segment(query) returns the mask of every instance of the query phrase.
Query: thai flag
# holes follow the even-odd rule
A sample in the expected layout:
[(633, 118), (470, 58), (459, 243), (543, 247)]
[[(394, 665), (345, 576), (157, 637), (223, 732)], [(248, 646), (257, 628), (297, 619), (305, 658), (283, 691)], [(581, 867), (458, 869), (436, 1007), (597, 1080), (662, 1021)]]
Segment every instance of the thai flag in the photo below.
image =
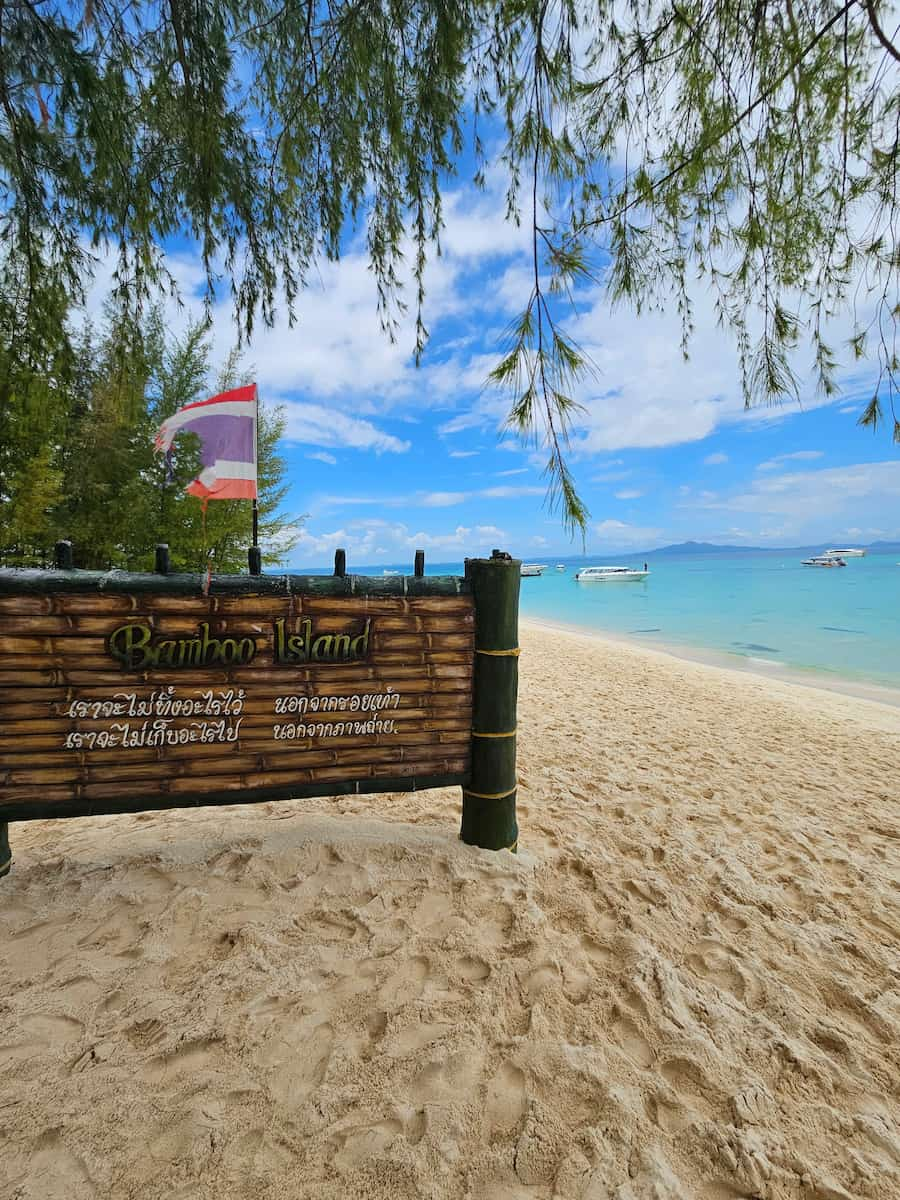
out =
[(158, 451), (168, 453), (178, 432), (196, 433), (200, 440), (200, 455), (203, 469), (186, 491), (205, 500), (257, 499), (257, 436), (256, 427), (258, 402), (256, 384), (251, 384), (185, 406), (161, 424), (154, 443)]

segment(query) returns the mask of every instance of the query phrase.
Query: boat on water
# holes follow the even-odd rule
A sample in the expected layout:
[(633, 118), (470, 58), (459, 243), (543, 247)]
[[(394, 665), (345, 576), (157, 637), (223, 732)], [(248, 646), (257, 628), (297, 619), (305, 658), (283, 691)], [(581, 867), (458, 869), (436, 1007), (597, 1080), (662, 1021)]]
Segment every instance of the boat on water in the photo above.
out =
[(529, 577), (540, 576), (545, 568), (545, 566), (540, 564), (530, 564), (522, 563), (520, 569), (520, 573), (522, 577)]
[(834, 554), (825, 554), (827, 555), (814, 556), (808, 559), (802, 561), (801, 565), (830, 568), (847, 566), (844, 559)]
[(650, 573), (648, 569), (639, 569), (620, 566), (590, 566), (582, 569), (576, 573), (575, 580), (581, 582), (630, 581), (638, 581), (646, 579)]
[(862, 548), (846, 548), (842, 549), (829, 549), (824, 553), (829, 556), (844, 558), (853, 557), (865, 557), (866, 550)]
[(564, 573), (567, 569), (566, 565), (562, 563), (558, 563), (556, 566), (556, 570)]
[(391, 569), (385, 568), (383, 571), (383, 576), (390, 577), (399, 576), (403, 573), (399, 570), (395, 569)]

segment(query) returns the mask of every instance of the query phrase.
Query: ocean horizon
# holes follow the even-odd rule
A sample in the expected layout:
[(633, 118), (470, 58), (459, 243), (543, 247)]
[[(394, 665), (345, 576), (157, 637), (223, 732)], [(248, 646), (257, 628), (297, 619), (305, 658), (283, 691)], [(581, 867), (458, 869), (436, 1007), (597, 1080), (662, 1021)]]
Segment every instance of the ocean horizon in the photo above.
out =
[[(822, 570), (801, 565), (801, 549), (685, 554), (667, 552), (603, 556), (566, 556), (550, 559), (543, 576), (522, 578), (520, 608), (521, 616), (618, 637), (657, 648), (714, 653), (719, 661), (764, 672), (779, 668), (809, 674), (809, 682), (832, 680), (869, 683), (900, 690), (900, 553), (867, 553), (864, 558), (849, 558), (845, 569)], [(644, 582), (581, 584), (574, 581), (575, 570), (584, 565), (608, 563), (632, 564), (647, 561), (651, 576)], [(412, 561), (375, 565), (347, 563), (353, 574), (412, 573)], [(427, 575), (463, 574), (463, 562), (425, 562)], [(331, 573), (332, 566), (288, 567), (297, 573)], [(565, 564), (565, 572), (556, 570), (556, 563)]]

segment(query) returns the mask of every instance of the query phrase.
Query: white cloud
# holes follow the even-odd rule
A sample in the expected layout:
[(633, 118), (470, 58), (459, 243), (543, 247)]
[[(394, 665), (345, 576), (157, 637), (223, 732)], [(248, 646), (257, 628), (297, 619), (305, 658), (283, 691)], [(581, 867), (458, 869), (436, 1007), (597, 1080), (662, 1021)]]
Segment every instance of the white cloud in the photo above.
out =
[(417, 507), (436, 508), (450, 507), (478, 499), (516, 499), (523, 496), (544, 495), (546, 491), (545, 487), (534, 485), (499, 485), (470, 491), (448, 491), (420, 492), (382, 496), (324, 495), (317, 498), (316, 507), (321, 511), (336, 507), (366, 507), (374, 505), (397, 508), (413, 509)]
[[(376, 291), (367, 256), (357, 239), (339, 262), (322, 262), (297, 302), (297, 324), (291, 328), (282, 312), (271, 329), (258, 323), (245, 360), (255, 371), (264, 398), (321, 407), (367, 426), (326, 441), (320, 432), (311, 444), (396, 452), (410, 444), (377, 430), (377, 422), (387, 411), (419, 415), (424, 408), (449, 410), (438, 432), (448, 435), (475, 428), (500, 428), (508, 409), (508, 398), (483, 387), (489, 371), (496, 363), (493, 323), (499, 333), (510, 311), (522, 308), (533, 285), (527, 258), (528, 231), (504, 220), (505, 183), (500, 170), (490, 175), (486, 193), (460, 186), (444, 196), (443, 255), (428, 262), (425, 322), (433, 330), (441, 361), (428, 349), (420, 371), (413, 366), (414, 313), (401, 318), (395, 343), (384, 334), (376, 307)], [(623, 465), (606, 455), (615, 448), (664, 446), (700, 440), (725, 424), (765, 424), (801, 412), (796, 404), (744, 413), (735, 348), (718, 326), (710, 294), (700, 285), (695, 288), (695, 330), (688, 363), (681, 358), (679, 318), (673, 310), (636, 315), (628, 308), (612, 310), (600, 289), (584, 294), (581, 314), (562, 323), (598, 365), (599, 378), (578, 390), (588, 412), (573, 434), (574, 454), (604, 455), (601, 472)], [(203, 272), (197, 256), (169, 255), (168, 264), (181, 283), (186, 306), (166, 305), (166, 321), (173, 330), (183, 329), (191, 313), (200, 317)], [(212, 306), (216, 355), (221, 360), (235, 340), (229, 296)], [(848, 393), (840, 403), (845, 414), (859, 411), (849, 399), (868, 387), (872, 371), (845, 368), (841, 374)], [(114, 254), (101, 259), (90, 301), (96, 311), (111, 282)], [(805, 409), (823, 404), (808, 379), (801, 390)], [(452, 340), (441, 341), (441, 323), (451, 317), (460, 319)], [(832, 345), (843, 342), (850, 328), (829, 330)], [(725, 461), (724, 456), (710, 454), (705, 461), (710, 465)], [(450, 451), (454, 458), (475, 455), (475, 451)]]
[(900, 461), (883, 461), (799, 472), (765, 475), (752, 481), (749, 487), (730, 496), (714, 495), (687, 502), (682, 507), (732, 513), (751, 514), (759, 516), (759, 538), (799, 544), (812, 543), (850, 535), (850, 529), (868, 530), (873, 538), (882, 535), (871, 533), (873, 515), (894, 519), (883, 536), (900, 537)]
[(462, 492), (433, 492), (422, 495), (417, 502), (421, 505), (427, 507), (448, 507), (457, 505), (464, 502), (468, 497), (466, 493)]
[(529, 468), (525, 467), (521, 467), (519, 468), (510, 469), (497, 472), (497, 477), (507, 477), (529, 472)]
[(603, 471), (590, 477), (591, 481), (604, 483), (617, 482), (629, 478), (633, 475), (633, 471), (627, 470), (609, 471)]
[(593, 526), (592, 531), (597, 537), (607, 543), (609, 547), (614, 549), (641, 548), (650, 548), (649, 544), (658, 540), (662, 530), (657, 528), (637, 526), (613, 519), (607, 519)]
[(444, 200), (443, 214), (446, 227), (441, 232), (441, 250), (452, 258), (479, 260), (528, 252), (530, 231), (523, 225), (519, 227), (505, 219), (505, 186), (502, 178), (496, 177), (496, 186), (485, 194), (457, 191), (448, 193)]
[[(818, 394), (811, 374), (806, 370), (800, 348), (796, 364), (801, 380), (801, 406), (788, 399), (781, 406), (745, 408), (734, 341), (718, 325), (711, 294), (700, 285), (695, 288), (694, 329), (687, 362), (682, 356), (680, 320), (672, 305), (665, 312), (645, 311), (638, 317), (629, 307), (611, 307), (600, 289), (588, 297), (577, 320), (563, 323), (596, 366), (596, 376), (579, 387), (576, 397), (588, 410), (578, 424), (572, 443), (581, 454), (598, 455), (628, 447), (649, 448), (699, 441), (725, 426), (760, 427), (836, 401)], [(847, 363), (838, 370), (838, 381), (845, 391), (844, 399), (869, 386), (872, 370)], [(851, 324), (848, 317), (828, 332), (832, 345), (845, 343)]]
[(515, 498), (525, 496), (545, 495), (546, 488), (541, 486), (519, 486), (501, 485), (481, 490), (478, 494), (486, 498), (499, 499)]
[(632, 489), (624, 489), (615, 493), (615, 498), (619, 500), (627, 500), (636, 499), (642, 496), (643, 494), (642, 490)]
[(466, 458), (476, 456), (478, 456), (479, 452), (474, 450), (466, 451), (455, 450), (449, 452), (449, 457), (454, 458)]
[(468, 526), (460, 524), (450, 530), (431, 532), (413, 529), (404, 522), (390, 522), (376, 518), (349, 521), (337, 529), (318, 532), (310, 524), (299, 529), (297, 545), (291, 556), (292, 564), (325, 566), (339, 546), (347, 550), (349, 569), (369, 564), (409, 561), (412, 571), (412, 557), (416, 549), (424, 549), (427, 553), (457, 556), (479, 554), (509, 542), (509, 534), (502, 529), (490, 524)]
[(759, 464), (756, 469), (760, 471), (767, 471), (780, 469), (783, 464), (792, 461), (811, 461), (816, 460), (824, 456), (824, 452), (817, 450), (804, 450), (779, 455)]
[(335, 409), (299, 401), (286, 401), (283, 406), (286, 425), (284, 437), (286, 441), (328, 447), (343, 447), (362, 450), (373, 451), (377, 454), (388, 452), (401, 453), (410, 449), (410, 443), (380, 430), (369, 421), (350, 416)]
[(705, 457), (704, 462), (707, 465), (721, 465), (729, 462), (729, 457), (727, 454), (720, 452), (716, 452)]
[(330, 465), (337, 465), (337, 458), (333, 455), (326, 451), (317, 451), (304, 455), (307, 459), (320, 461)]

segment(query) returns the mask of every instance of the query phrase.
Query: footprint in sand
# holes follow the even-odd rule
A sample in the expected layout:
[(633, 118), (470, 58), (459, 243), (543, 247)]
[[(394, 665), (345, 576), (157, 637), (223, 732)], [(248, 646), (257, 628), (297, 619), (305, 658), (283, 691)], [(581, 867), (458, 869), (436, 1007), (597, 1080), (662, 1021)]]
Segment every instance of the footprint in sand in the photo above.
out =
[(488, 1085), (485, 1113), (489, 1134), (517, 1130), (526, 1112), (527, 1104), (524, 1072), (508, 1061), (502, 1063)]
[(731, 933), (736, 934), (741, 933), (748, 928), (748, 921), (730, 910), (718, 904), (714, 906), (716, 912), (723, 927)]
[(552, 984), (559, 981), (560, 976), (557, 966), (549, 961), (541, 964), (534, 970), (528, 974), (524, 982), (525, 988), (529, 1003), (533, 1003), (538, 999), (542, 992)]
[(193, 1078), (199, 1073), (213, 1067), (218, 1059), (220, 1052), (216, 1043), (208, 1040), (198, 1040), (184, 1044), (172, 1053), (160, 1056), (150, 1061), (144, 1069), (151, 1080), (159, 1082), (174, 1080), (189, 1074)]
[(473, 983), (481, 983), (488, 978), (491, 969), (488, 964), (480, 959), (472, 957), (465, 957), (457, 961), (456, 970), (462, 978)]
[(619, 1016), (613, 1023), (612, 1028), (613, 1035), (625, 1054), (634, 1064), (643, 1069), (647, 1069), (653, 1064), (655, 1057), (654, 1051), (635, 1024), (627, 1018)]
[(402, 1030), (390, 1038), (386, 1048), (386, 1053), (393, 1058), (400, 1058), (420, 1050), (427, 1046), (439, 1041), (454, 1029), (454, 1025), (445, 1021), (435, 1023), (421, 1023)]
[(607, 966), (613, 962), (616, 956), (610, 948), (602, 944), (589, 935), (585, 934), (580, 938), (580, 946), (590, 961), (601, 966)]
[(562, 986), (563, 994), (570, 1003), (577, 1004), (582, 1004), (590, 997), (595, 980), (595, 972), (587, 973), (570, 964), (566, 964), (563, 969), (563, 979)]
[(272, 1034), (264, 1045), (259, 1056), (260, 1062), (270, 1069), (268, 1084), (271, 1094), (278, 1103), (288, 1106), (299, 1106), (323, 1082), (332, 1055), (334, 1039), (333, 1028), (326, 1022), (312, 1024), (310, 1020), (302, 1021), (288, 1019), (273, 1027)]
[[(41, 1200), (92, 1200), (100, 1195), (82, 1159), (66, 1147), (58, 1130), (54, 1129), (41, 1134), (33, 1145), (29, 1160), (27, 1175), (20, 1181), (26, 1186), (21, 1190), (13, 1191), (12, 1196), (40, 1196)], [(28, 1185), (31, 1180), (36, 1188), (32, 1192)]]
[(60, 1057), (65, 1047), (81, 1037), (83, 1029), (82, 1023), (74, 1019), (60, 1016), (30, 1015), (7, 1027), (6, 1033), (12, 1034), (15, 1039), (0, 1046), (0, 1059), (17, 1063), (16, 1073), (28, 1072), (28, 1064), (33, 1060), (38, 1060), (39, 1069), (46, 1069), (46, 1060)]
[(392, 1118), (369, 1125), (361, 1125), (342, 1131), (332, 1137), (330, 1144), (333, 1150), (331, 1165), (339, 1171), (344, 1172), (354, 1170), (370, 1159), (381, 1157), (403, 1131), (400, 1121)]
[(708, 939), (698, 943), (695, 950), (685, 958), (691, 970), (700, 977), (729, 992), (739, 1000), (746, 1000), (748, 990), (746, 978), (726, 948), (714, 940)]
[(670, 1093), (666, 1095), (658, 1092), (646, 1097), (645, 1104), (649, 1117), (663, 1132), (673, 1135), (680, 1132), (693, 1122), (695, 1114)]
[(716, 1115), (712, 1101), (719, 1094), (699, 1064), (685, 1057), (674, 1057), (662, 1063), (659, 1069), (662, 1076), (677, 1095), (684, 1107), (692, 1113), (711, 1119)]
[(625, 882), (625, 890), (637, 899), (654, 906), (664, 905), (666, 898), (665, 893), (648, 880), (630, 879)]
[(129, 958), (141, 957), (142, 951), (140, 945), (142, 933), (137, 920), (125, 912), (119, 910), (105, 919), (77, 941), (83, 952), (91, 952), (102, 951), (111, 956)]
[(35, 978), (66, 958), (71, 951), (71, 918), (63, 918), (40, 921), (5, 937), (4, 943), (6, 970), (11, 978), (20, 981)]
[(388, 1019), (387, 1014), (382, 1011), (372, 1011), (367, 1021), (367, 1032), (372, 1041), (376, 1042), (383, 1037), (387, 1027)]
[(351, 917), (345, 917), (338, 914), (329, 913), (325, 914), (318, 913), (304, 916), (302, 920), (298, 918), (296, 924), (302, 924), (304, 942), (317, 936), (328, 942), (359, 940), (365, 936), (366, 932), (360, 923)]
[[(429, 1102), (449, 1103), (462, 1094), (472, 1094), (477, 1087), (482, 1068), (482, 1058), (479, 1052), (474, 1048), (456, 1053), (442, 1061), (438, 1058), (423, 1068), (412, 1082), (409, 1094), (415, 1103), (422, 1104)], [(433, 1053), (439, 1054), (441, 1048), (436, 1046)]]
[(378, 1003), (388, 1010), (396, 1009), (420, 996), (430, 972), (429, 964), (426, 958), (417, 956), (402, 962), (394, 974), (383, 984), (378, 993)]
[(425, 1109), (421, 1109), (413, 1113), (412, 1117), (407, 1122), (404, 1131), (406, 1138), (410, 1145), (416, 1145), (422, 1140), (427, 1128), (427, 1114)]

